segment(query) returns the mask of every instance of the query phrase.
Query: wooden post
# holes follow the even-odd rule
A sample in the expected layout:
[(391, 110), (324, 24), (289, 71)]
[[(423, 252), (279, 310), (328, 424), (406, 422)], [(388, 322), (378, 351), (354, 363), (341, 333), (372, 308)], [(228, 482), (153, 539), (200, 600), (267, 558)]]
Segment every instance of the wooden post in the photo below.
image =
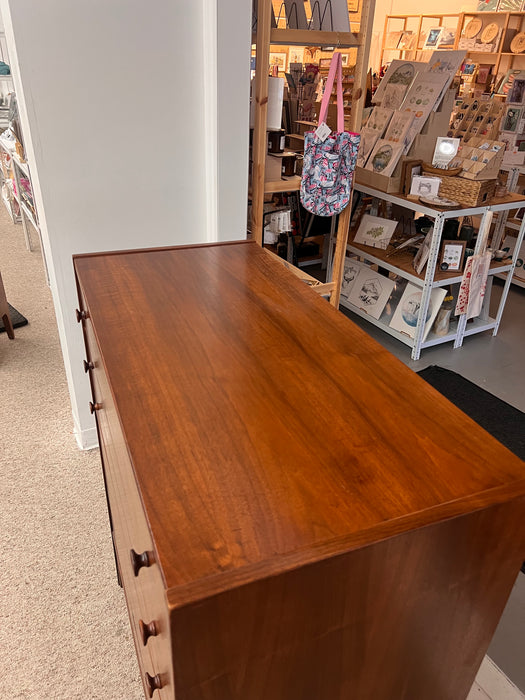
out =
[(336, 238), (336, 245), (334, 254), (334, 258), (332, 270), (332, 281), (334, 286), (330, 298), (330, 304), (338, 310), (344, 264), (352, 209), (353, 189), (352, 189), (347, 207), (343, 210), (339, 216), (338, 228)]
[(354, 76), (354, 85), (357, 86), (352, 97), (351, 118), (351, 123), (350, 130), (356, 132), (360, 132), (361, 128), (363, 110), (366, 96), (366, 89), (362, 89), (366, 84), (366, 78), (368, 70), (368, 61), (370, 49), (373, 22), (375, 6), (375, 0), (363, 0), (359, 34), (359, 41), (360, 45), (357, 51), (357, 55)]
[(265, 167), (267, 148), (267, 132), (266, 128), (268, 103), (268, 78), (272, 5), (270, 0), (258, 0), (256, 55), (255, 95), (251, 95), (255, 102), (255, 116), (252, 149), (252, 235), (255, 241), (262, 245), (265, 172)]

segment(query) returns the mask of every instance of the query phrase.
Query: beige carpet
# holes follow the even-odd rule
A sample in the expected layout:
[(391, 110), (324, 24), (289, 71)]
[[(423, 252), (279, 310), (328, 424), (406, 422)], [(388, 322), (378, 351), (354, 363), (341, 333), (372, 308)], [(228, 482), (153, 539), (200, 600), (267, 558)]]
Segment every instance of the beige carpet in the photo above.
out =
[(98, 450), (80, 452), (72, 432), (71, 410), (50, 291), (46, 284), (41, 254), (26, 251), (21, 224), (14, 227), (0, 202), (0, 266), (9, 302), (28, 318), (29, 325), (15, 330), (16, 338), (11, 342), (5, 333), (0, 334), (0, 644), (3, 671), (0, 675), (0, 699), (34, 700), (138, 700), (144, 698), (122, 589), (117, 585)]

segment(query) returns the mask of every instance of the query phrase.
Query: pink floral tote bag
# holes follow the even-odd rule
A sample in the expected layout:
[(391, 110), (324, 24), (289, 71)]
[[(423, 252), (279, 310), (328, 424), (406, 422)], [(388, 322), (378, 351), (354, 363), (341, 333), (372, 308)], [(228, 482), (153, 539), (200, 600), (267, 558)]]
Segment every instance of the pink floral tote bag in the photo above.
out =
[(315, 131), (305, 133), (305, 148), (300, 196), (302, 205), (311, 213), (322, 216), (330, 216), (340, 213), (349, 203), (360, 138), (359, 134), (344, 131), (344, 117), (342, 79), (342, 61), (340, 53), (335, 52), (332, 57), (330, 69), (325, 88), (319, 116), (319, 125), (325, 122), (334, 82), (337, 73), (337, 132), (333, 132), (323, 141)]

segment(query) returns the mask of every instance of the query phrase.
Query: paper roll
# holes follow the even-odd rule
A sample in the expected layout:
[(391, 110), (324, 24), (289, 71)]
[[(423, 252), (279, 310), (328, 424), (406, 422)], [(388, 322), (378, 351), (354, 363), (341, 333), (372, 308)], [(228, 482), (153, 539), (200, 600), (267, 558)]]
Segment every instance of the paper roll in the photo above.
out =
[[(283, 106), (284, 86), (285, 78), (268, 77), (268, 100), (267, 123), (267, 130), (280, 130), (282, 126), (282, 114)], [(250, 121), (250, 128), (254, 128), (255, 122), (255, 79), (253, 79), (251, 86)]]

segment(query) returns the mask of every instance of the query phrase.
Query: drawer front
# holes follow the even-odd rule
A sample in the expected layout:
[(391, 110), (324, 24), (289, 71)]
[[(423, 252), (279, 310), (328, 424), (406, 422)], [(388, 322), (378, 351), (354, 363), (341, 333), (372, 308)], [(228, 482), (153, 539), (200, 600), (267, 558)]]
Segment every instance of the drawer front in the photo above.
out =
[[(163, 687), (154, 690), (154, 697), (170, 700), (175, 697), (173, 687), (169, 619), (161, 571), (155, 559), (154, 547), (116, 411), (105, 374), (94, 352), (95, 368), (91, 373), (95, 401), (101, 406), (96, 412), (99, 429), (101, 450), (107, 473), (107, 485), (113, 520), (114, 538), (121, 577), (126, 596), (128, 610), (146, 694), (150, 692), (149, 684), (155, 682)], [(90, 336), (89, 321), (86, 321), (87, 333)], [(146, 673), (155, 680), (149, 681)]]

